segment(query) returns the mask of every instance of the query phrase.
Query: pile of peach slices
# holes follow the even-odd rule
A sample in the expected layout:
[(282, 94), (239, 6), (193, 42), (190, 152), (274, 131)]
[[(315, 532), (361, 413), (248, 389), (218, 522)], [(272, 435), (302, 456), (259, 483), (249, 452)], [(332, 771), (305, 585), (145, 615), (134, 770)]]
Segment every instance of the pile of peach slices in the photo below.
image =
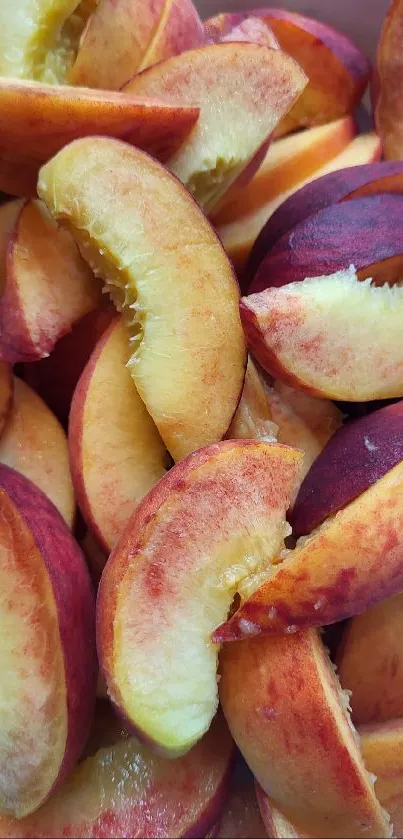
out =
[[(203, 22), (190, 0), (0, 0), (0, 725), (0, 838), (100, 837), (329, 839), (403, 837), (403, 288), (403, 0), (392, 0), (380, 34), (375, 69), (345, 35), (318, 21), (276, 7), (222, 14)], [(359, 134), (354, 114), (370, 81), (375, 129)]]

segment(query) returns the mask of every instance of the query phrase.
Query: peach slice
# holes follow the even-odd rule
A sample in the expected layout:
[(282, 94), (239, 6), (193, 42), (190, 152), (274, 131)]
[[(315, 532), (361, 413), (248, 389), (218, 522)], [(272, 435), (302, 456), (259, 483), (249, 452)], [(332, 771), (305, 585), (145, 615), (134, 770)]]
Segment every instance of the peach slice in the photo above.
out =
[[(261, 18), (251, 16), (246, 18), (234, 26), (229, 26), (228, 30), (224, 32), (216, 38), (209, 39), (215, 43), (218, 41), (222, 42), (231, 41), (246, 41), (263, 44), (271, 48), (278, 49), (279, 45), (272, 31), (269, 27)], [(228, 17), (225, 14), (220, 17)]]
[[(76, 138), (94, 135), (104, 135), (121, 138), (149, 152), (162, 160), (169, 158), (180, 146), (198, 118), (199, 110), (196, 106), (172, 105), (116, 92), (94, 91), (86, 88), (54, 86), (14, 80), (0, 79), (0, 112), (3, 116), (0, 125), (0, 189), (11, 194), (26, 196), (35, 196), (39, 167), (65, 145)], [(27, 125), (31, 126), (27, 142)]]
[(273, 803), (264, 792), (258, 783), (256, 783), (256, 794), (261, 814), (265, 828), (270, 839), (311, 839), (308, 835), (299, 829), (295, 828)]
[(297, 451), (277, 444), (244, 440), (223, 442), (200, 450), (174, 466), (137, 507), (104, 569), (98, 594), (97, 619), (98, 653), (111, 698), (123, 714), (141, 735), (163, 752), (173, 756), (186, 752), (208, 728), (218, 705), (216, 674), (218, 649), (210, 642), (210, 633), (227, 614), (236, 591), (243, 594), (255, 585), (263, 568), (279, 550), (286, 532), (285, 515), (301, 458)]
[(207, 213), (216, 208), (229, 188), (240, 176), (267, 144), (276, 125), (300, 94), (306, 85), (306, 78), (295, 61), (284, 53), (255, 43), (223, 42), (187, 52), (152, 67), (136, 76), (124, 90), (137, 96), (155, 97), (172, 105), (197, 103), (200, 107), (200, 117), (189, 137), (169, 160), (168, 165), (195, 197)]
[(233, 737), (258, 782), (287, 821), (308, 835), (322, 837), (386, 837), (391, 835), (387, 818), (376, 798), (371, 778), (365, 767), (346, 707), (347, 703), (317, 631), (311, 630), (294, 636), (252, 639), (225, 647), (220, 656), (220, 701)]
[(381, 32), (378, 46), (376, 68), (374, 113), (376, 126), (382, 141), (384, 155), (387, 160), (398, 160), (402, 158), (403, 152), (403, 116), (401, 99), (398, 95), (402, 74), (401, 45), (401, 36), (403, 25), (403, 0), (392, 0), (387, 11)]
[(379, 722), (403, 716), (403, 670), (401, 656), (401, 640), (403, 629), (403, 595), (399, 594), (380, 603), (352, 620), (345, 631), (336, 658), (340, 680), (343, 686), (352, 691), (351, 700), (353, 719), (359, 725), (372, 722)]
[(112, 550), (135, 506), (165, 473), (168, 465), (166, 449), (151, 418), (138, 394), (127, 366), (130, 356), (128, 336), (124, 324), (119, 320), (112, 323), (97, 345), (81, 377), (75, 392), (70, 412), (69, 433), (70, 456), (74, 483), (80, 508), (88, 526), (108, 553)]
[(34, 482), (55, 505), (69, 526), (73, 526), (75, 511), (75, 500), (69, 465), (68, 451), (66, 435), (54, 415), (40, 398), (29, 386), (19, 379), (15, 377), (13, 406), (0, 439), (0, 462), (13, 468)]
[(220, 823), (216, 839), (267, 839), (267, 833), (264, 826), (257, 801), (253, 777), (246, 767), (243, 761), (232, 784), (231, 794), (225, 808)]
[(239, 404), (227, 434), (227, 439), (247, 439), (263, 437), (275, 440), (278, 432), (278, 427), (272, 419), (272, 412), (264, 384), (251, 357), (249, 356), (245, 377), (243, 390)]
[(399, 401), (350, 422), (337, 431), (313, 465), (301, 486), (291, 517), (293, 532), (297, 537), (310, 533), (328, 517), (333, 515), (357, 497), (403, 459), (402, 425), (403, 421), (403, 401)]
[(0, 813), (20, 818), (36, 810), (76, 764), (87, 738), (94, 704), (97, 670), (95, 653), (93, 592), (84, 558), (65, 523), (53, 505), (37, 487), (16, 471), (0, 464), (1, 519), (0, 528), (0, 544), (2, 583), (0, 656), (7, 679), (2, 680), (0, 700), (2, 711), (2, 745), (0, 765)]
[(13, 397), (13, 380), (12, 371), (10, 366), (0, 362), (0, 440), (10, 412), (12, 407)]
[(97, 712), (95, 730), (85, 757), (56, 794), (34, 814), (20, 821), (0, 816), (0, 832), (4, 839), (59, 837), (66, 839), (83, 837), (129, 837), (145, 839), (155, 837), (190, 837), (205, 836), (214, 820), (220, 815), (229, 781), (233, 754), (233, 744), (224, 721), (220, 716), (213, 723), (211, 729), (189, 754), (173, 763), (169, 760), (154, 756), (123, 728), (117, 719), (109, 719), (109, 709)]
[[(133, 0), (102, 0), (92, 15), (83, 34), (74, 64), (69, 74), (69, 83), (88, 87), (109, 90), (119, 90), (137, 73), (156, 63), (176, 54), (201, 46), (205, 43), (205, 35), (203, 25), (191, 0), (156, 0), (140, 3)], [(98, 56), (102, 56), (101, 63)]]
[(376, 776), (375, 791), (380, 802), (390, 815), (393, 826), (393, 836), (400, 836), (403, 832), (403, 805), (402, 794), (403, 772), (403, 722), (400, 718), (378, 725), (360, 727), (359, 731), (363, 756), (367, 767)]
[(270, 289), (242, 298), (240, 307), (242, 321), (249, 347), (261, 365), (273, 376), (312, 395), (331, 399), (358, 402), (403, 396), (403, 360), (399, 351), (401, 318), (403, 313), (403, 293), (399, 286), (374, 286), (369, 279), (359, 282), (354, 267), (327, 276), (316, 277)]
[(363, 612), (371, 606), (403, 590), (403, 539), (402, 535), (403, 465), (402, 461), (345, 508), (328, 520), (309, 536), (298, 541), (295, 550), (280, 552), (276, 563), (266, 570), (266, 579), (229, 620), (214, 633), (213, 640), (219, 643), (262, 633), (295, 632), (299, 629), (330, 624)]
[[(68, 232), (59, 230), (48, 214), (44, 205), (37, 201), (32, 201), (22, 204), (18, 201), (19, 212), (8, 242), (0, 247), (5, 251), (3, 292), (0, 298), (0, 360), (12, 363), (29, 361), (47, 356), (60, 336), (69, 331), (73, 323), (97, 306), (100, 298), (100, 290), (94, 280), (92, 273), (82, 258), (74, 241)], [(8, 213), (7, 204), (0, 211)]]
[[(264, 245), (264, 239), (261, 247), (255, 249), (254, 243), (261, 241), (259, 234), (269, 225), (271, 217), (281, 210), (281, 206), (298, 190), (329, 173), (350, 167), (361, 166), (380, 159), (381, 153), (381, 145), (378, 137), (375, 133), (361, 134), (350, 142), (347, 147), (323, 166), (317, 169), (306, 178), (294, 183), (292, 187), (284, 192), (280, 192), (262, 205), (232, 221), (218, 225), (218, 232), (225, 248), (234, 265), (239, 273), (243, 270), (250, 254), (245, 279), (241, 273), (242, 288), (246, 290), (258, 267), (268, 250)], [(271, 148), (276, 148), (277, 144), (288, 142), (300, 136), (298, 134), (291, 137), (276, 141)], [(246, 185), (245, 192), (247, 194), (254, 189), (252, 180), (250, 186)], [(310, 131), (323, 130), (322, 127), (308, 130)], [(303, 174), (302, 161), (300, 172)], [(259, 169), (255, 177), (259, 178)], [(307, 135), (308, 131), (302, 133)]]
[(82, 253), (97, 274), (102, 277), (129, 330), (132, 354), (129, 364), (136, 388), (172, 457), (177, 460), (200, 447), (223, 438), (235, 412), (243, 384), (246, 362), (245, 342), (238, 310), (239, 293), (232, 268), (214, 231), (192, 198), (179, 182), (157, 162), (140, 151), (120, 142), (103, 137), (77, 141), (64, 149), (41, 172), (38, 189), (54, 217), (74, 235)]

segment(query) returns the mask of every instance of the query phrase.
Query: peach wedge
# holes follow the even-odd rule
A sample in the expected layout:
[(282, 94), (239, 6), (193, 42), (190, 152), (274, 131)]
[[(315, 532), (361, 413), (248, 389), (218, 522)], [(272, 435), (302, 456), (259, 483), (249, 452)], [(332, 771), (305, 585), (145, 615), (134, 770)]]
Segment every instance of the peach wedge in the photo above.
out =
[(226, 441), (200, 450), (174, 466), (138, 506), (105, 566), (98, 593), (97, 614), (98, 653), (111, 699), (140, 735), (162, 752), (174, 756), (185, 753), (208, 729), (218, 704), (216, 674), (218, 649), (210, 642), (210, 634), (221, 619), (225, 618), (237, 591), (244, 593), (259, 580), (260, 572), (277, 553), (288, 530), (285, 515), (300, 461), (300, 454), (295, 450), (268, 442)]
[(69, 426), (70, 457), (75, 488), (81, 511), (90, 529), (97, 537), (102, 547), (109, 553), (114, 546), (135, 506), (165, 473), (168, 464), (166, 449), (151, 418), (138, 394), (127, 366), (130, 356), (129, 342), (126, 330), (119, 318), (108, 329), (97, 345), (77, 385), (71, 407)]
[(400, 718), (377, 725), (363, 725), (359, 730), (362, 752), (367, 768), (376, 776), (375, 791), (380, 802), (390, 815), (393, 826), (393, 835), (399, 837), (403, 832), (403, 807), (402, 794), (403, 772), (403, 722)]
[(275, 377), (312, 395), (331, 399), (358, 402), (403, 396), (403, 358), (400, 351), (400, 324), (403, 311), (403, 292), (399, 286), (376, 286), (371, 284), (371, 278), (359, 283), (354, 267), (327, 276), (317, 276), (277, 288), (271, 288), (241, 299), (241, 315), (248, 346), (264, 369)]
[(175, 154), (169, 158), (167, 165), (195, 197), (206, 212), (211, 212), (257, 155), (262, 153), (276, 125), (302, 92), (306, 84), (306, 78), (296, 62), (283, 52), (255, 43), (225, 42), (186, 52), (152, 67), (136, 76), (124, 90), (136, 96), (153, 97), (173, 105), (197, 103), (200, 107), (200, 117), (193, 131)]
[(251, 357), (249, 357), (247, 366), (242, 394), (235, 414), (227, 434), (227, 439), (247, 439), (263, 437), (275, 440), (279, 428), (273, 420), (270, 403), (264, 383)]
[(371, 777), (366, 770), (346, 707), (347, 703), (317, 630), (310, 630), (293, 636), (252, 639), (225, 647), (220, 656), (220, 701), (232, 735), (256, 779), (275, 807), (296, 830), (295, 834), (338, 839), (345, 837), (389, 837), (391, 833), (387, 818), (376, 798)]
[(1, 727), (2, 748), (0, 762), (0, 813), (20, 818), (36, 810), (71, 770), (79, 758), (88, 735), (95, 698), (96, 666), (94, 629), (94, 598), (85, 561), (68, 528), (51, 502), (26, 478), (4, 465), (0, 465), (1, 524), (0, 529), (0, 545), (2, 582), (0, 658), (7, 678), (2, 680), (1, 695), (2, 718)]
[(398, 93), (403, 75), (401, 56), (401, 36), (403, 24), (403, 0), (391, 0), (382, 28), (377, 51), (376, 72), (374, 88), (374, 112), (376, 126), (382, 141), (384, 155), (387, 160), (401, 160), (403, 153), (403, 112), (401, 99)]
[(104, 281), (118, 309), (122, 310), (131, 343), (130, 370), (139, 394), (171, 455), (176, 460), (204, 445), (220, 440), (229, 428), (242, 389), (246, 363), (245, 343), (238, 309), (239, 293), (231, 265), (214, 231), (192, 198), (176, 178), (154, 160), (140, 151), (120, 142), (104, 138), (77, 141), (64, 149), (41, 171), (38, 188), (53, 217), (73, 234), (85, 259)]

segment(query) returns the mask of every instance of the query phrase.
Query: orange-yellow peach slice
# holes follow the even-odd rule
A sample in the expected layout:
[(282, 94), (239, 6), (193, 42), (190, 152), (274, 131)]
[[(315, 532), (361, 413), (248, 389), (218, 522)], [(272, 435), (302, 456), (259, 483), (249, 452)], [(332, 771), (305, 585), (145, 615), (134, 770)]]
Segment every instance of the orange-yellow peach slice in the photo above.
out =
[(98, 650), (110, 697), (133, 726), (162, 752), (174, 756), (186, 752), (208, 728), (218, 705), (216, 673), (218, 650), (210, 640), (211, 631), (228, 612), (235, 594), (252, 588), (261, 571), (278, 551), (288, 530), (285, 517), (300, 461), (300, 454), (295, 450), (269, 442), (226, 441), (200, 450), (174, 466), (139, 505), (133, 514), (105, 567), (99, 589), (97, 611)]
[(259, 17), (249, 16), (232, 27), (230, 26), (228, 30), (218, 38), (208, 39), (214, 42), (237, 41), (245, 41), (262, 44), (275, 49), (279, 48), (278, 42), (269, 26)]
[[(71, 329), (72, 324), (98, 305), (100, 297), (100, 291), (88, 266), (82, 258), (74, 241), (68, 232), (59, 230), (40, 201), (31, 201), (24, 203), (16, 201), (19, 211), (8, 241), (0, 246), (5, 254), (3, 266), (4, 285), (0, 301), (0, 359), (10, 363), (29, 361), (47, 356), (59, 338)], [(9, 208), (5, 204), (0, 210), (0, 214), (9, 214)]]
[(351, 691), (351, 703), (353, 719), (357, 725), (388, 720), (397, 717), (403, 717), (403, 663), (401, 655), (401, 640), (403, 632), (403, 595), (399, 594), (385, 600), (353, 619), (348, 626), (342, 639), (336, 658), (340, 680), (344, 688)]
[[(375, 286), (370, 279), (359, 281), (353, 266), (328, 276), (315, 277), (273, 288), (243, 298), (240, 307), (242, 320), (249, 348), (263, 367), (273, 376), (312, 395), (330, 399), (350, 401), (363, 401), (403, 396), (403, 357), (400, 351), (400, 325), (403, 313), (403, 293), (400, 286)], [(343, 206), (351, 206), (351, 201)]]
[(403, 116), (402, 103), (398, 93), (402, 77), (401, 46), (401, 39), (403, 24), (403, 0), (392, 0), (387, 11), (381, 32), (377, 51), (376, 72), (374, 88), (374, 110), (376, 126), (382, 142), (383, 150), (386, 160), (401, 160), (403, 155)]
[(306, 85), (306, 77), (295, 62), (286, 54), (259, 44), (225, 42), (186, 52), (157, 65), (138, 75), (126, 86), (125, 91), (137, 96), (155, 97), (170, 104), (196, 104), (200, 106), (200, 118), (188, 138), (169, 160), (168, 165), (195, 197), (206, 212), (211, 212), (232, 185), (268, 142), (276, 125), (300, 94)]
[(216, 641), (232, 640), (261, 633), (296, 632), (299, 628), (326, 625), (363, 612), (370, 606), (403, 590), (403, 462), (401, 462), (352, 502), (323, 524), (309, 536), (299, 540), (294, 550), (280, 552), (276, 563), (266, 571), (266, 579), (227, 623), (218, 629), (214, 635)]
[(280, 811), (273, 803), (271, 799), (266, 794), (257, 782), (255, 782), (256, 788), (256, 794), (263, 822), (265, 826), (266, 834), (271, 839), (312, 839), (308, 835), (301, 830), (296, 828)]
[(56, 418), (42, 400), (29, 386), (19, 379), (15, 377), (13, 405), (0, 440), (0, 462), (15, 469), (36, 484), (55, 505), (69, 526), (73, 526), (75, 510), (75, 500), (69, 465), (68, 449), (66, 435)]
[(391, 835), (387, 819), (375, 796), (372, 780), (365, 767), (347, 709), (347, 699), (343, 694), (317, 630), (309, 630), (295, 635), (245, 640), (225, 647), (220, 654), (220, 701), (233, 737), (258, 782), (275, 806), (291, 824), (310, 836), (325, 837), (387, 837)]
[(8, 365), (0, 362), (0, 440), (12, 407), (13, 397), (13, 379), (11, 367)]
[(69, 83), (88, 87), (109, 90), (119, 90), (137, 73), (156, 63), (179, 53), (201, 46), (205, 43), (205, 35), (203, 25), (191, 0), (148, 0), (141, 2), (134, 0), (102, 0), (91, 17), (82, 36), (76, 59), (69, 75)]
[(214, 231), (182, 184), (157, 162), (137, 149), (111, 139), (93, 138), (77, 141), (64, 149), (41, 171), (38, 188), (53, 217), (73, 234), (85, 259), (104, 281), (118, 309), (122, 310), (131, 343), (130, 369), (136, 388), (172, 457), (176, 460), (204, 445), (220, 440), (229, 428), (242, 389), (246, 362), (246, 350), (239, 314), (239, 293), (232, 268)]
[(98, 343), (81, 377), (75, 392), (70, 412), (69, 433), (70, 456), (74, 483), (80, 508), (87, 524), (107, 553), (111, 551), (136, 505), (165, 473), (167, 466), (167, 452), (154, 423), (138, 394), (127, 366), (130, 356), (129, 342), (126, 329), (120, 319), (112, 324)]
[[(36, 183), (40, 166), (69, 142), (79, 137), (106, 135), (123, 139), (163, 160), (174, 154), (196, 122), (200, 110), (195, 106), (173, 105), (117, 92), (92, 91), (85, 88), (44, 85), (27, 81), (0, 79), (0, 189), (13, 195), (32, 196), (36, 195)], [(27, 138), (27, 124), (30, 128)]]
[(95, 698), (97, 668), (95, 650), (93, 593), (85, 561), (67, 526), (54, 506), (36, 486), (14, 470), (0, 464), (0, 536), (1, 612), (0, 659), (3, 674), (0, 690), (1, 723), (0, 784), (0, 813), (19, 818), (28, 815), (39, 807), (70, 772), (79, 758), (88, 735)]
[(249, 356), (245, 377), (243, 390), (239, 404), (226, 436), (230, 439), (247, 439), (263, 437), (276, 440), (278, 428), (273, 419), (270, 404), (263, 381), (251, 357)]
[(393, 836), (397, 837), (403, 835), (403, 798), (402, 794), (403, 776), (403, 719), (396, 719), (376, 725), (365, 725), (359, 728), (361, 747), (366, 766), (376, 777), (375, 786), (375, 792), (381, 804), (390, 815), (393, 832)]
[[(111, 710), (98, 710), (92, 735), (83, 759), (57, 793), (35, 813), (22, 820), (17, 820), (0, 816), (0, 832), (3, 839), (58, 837), (65, 839), (87, 839), (91, 837), (130, 837), (137, 839), (156, 837), (203, 837), (220, 814), (227, 792), (233, 755), (233, 743), (221, 716), (213, 722), (211, 729), (189, 754), (174, 762), (153, 755), (122, 727), (117, 719), (110, 719)], [(99, 702), (100, 707), (107, 703)]]

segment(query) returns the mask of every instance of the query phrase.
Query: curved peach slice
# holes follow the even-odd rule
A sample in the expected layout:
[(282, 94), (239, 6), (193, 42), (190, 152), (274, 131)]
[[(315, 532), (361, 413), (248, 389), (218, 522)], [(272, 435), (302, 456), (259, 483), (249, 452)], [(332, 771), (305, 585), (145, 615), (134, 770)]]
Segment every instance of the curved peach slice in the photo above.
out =
[(276, 564), (267, 570), (266, 580), (225, 624), (214, 633), (214, 640), (222, 642), (262, 633), (295, 632), (300, 628), (326, 625), (365, 611), (368, 607), (403, 590), (403, 462), (401, 462), (335, 516), (327, 520), (309, 536), (300, 540), (294, 550), (281, 552)]
[(12, 406), (13, 398), (13, 379), (11, 367), (8, 365), (0, 362), (0, 440)]
[[(95, 91), (85, 88), (56, 86), (4, 79), (0, 79), (0, 159), (0, 190), (19, 195), (35, 195), (38, 172), (41, 165), (68, 143), (79, 137), (102, 135), (121, 138), (145, 150), (163, 160), (171, 156), (180, 146), (198, 118), (199, 110), (196, 106), (172, 105), (117, 92)], [(27, 125), (31, 126), (27, 140)]]
[(232, 268), (213, 229), (182, 185), (158, 163), (140, 151), (117, 141), (99, 137), (75, 142), (60, 152), (41, 172), (38, 189), (54, 217), (74, 235), (81, 251), (96, 273), (102, 277), (129, 329), (132, 353), (129, 365), (136, 387), (172, 457), (176, 460), (204, 445), (221, 439), (229, 427), (242, 389), (246, 359), (245, 343), (238, 308), (239, 293)]
[(225, 647), (220, 656), (220, 701), (233, 737), (258, 782), (276, 807), (291, 824), (312, 836), (328, 837), (391, 836), (388, 821), (376, 798), (371, 778), (365, 767), (346, 707), (347, 703), (317, 631), (311, 630), (294, 636), (248, 640)]
[(88, 734), (94, 704), (97, 669), (95, 651), (93, 593), (85, 561), (69, 530), (53, 505), (40, 490), (23, 476), (1, 464), (0, 471), (1, 518), (0, 525), (0, 566), (2, 587), (1, 612), (0, 660), (8, 678), (2, 680), (0, 692), (2, 746), (0, 760), (0, 812), (20, 818), (37, 809), (74, 766), (80, 755)]
[(73, 526), (75, 510), (75, 500), (69, 465), (67, 441), (65, 434), (58, 421), (41, 399), (29, 386), (15, 377), (13, 406), (0, 439), (0, 462), (15, 469), (36, 484), (55, 505), (69, 526)]
[[(146, 2), (134, 2), (134, 0), (102, 0), (90, 18), (80, 43), (76, 59), (69, 75), (69, 83), (88, 87), (109, 90), (119, 90), (137, 73), (156, 63), (176, 54), (201, 46), (205, 43), (205, 35), (203, 25), (191, 0), (146, 0)], [(101, 63), (98, 56), (102, 56)]]
[(363, 756), (367, 767), (376, 776), (375, 791), (380, 802), (390, 815), (393, 826), (393, 836), (400, 836), (403, 832), (403, 805), (402, 794), (403, 772), (403, 722), (400, 718), (377, 725), (360, 727), (359, 731)]
[(81, 377), (75, 392), (70, 412), (69, 433), (70, 456), (74, 483), (80, 508), (87, 523), (107, 552), (111, 551), (136, 505), (165, 473), (167, 468), (167, 452), (154, 424), (138, 394), (127, 366), (130, 357), (129, 340), (124, 326), (119, 319), (111, 325), (97, 345)]
[(403, 148), (403, 116), (401, 99), (398, 94), (402, 77), (401, 46), (401, 35), (403, 23), (403, 0), (392, 0), (387, 11), (381, 32), (377, 51), (376, 72), (376, 93), (374, 105), (374, 111), (376, 126), (381, 138), (385, 157), (388, 160), (398, 160), (402, 158)]
[(242, 321), (249, 348), (260, 363), (271, 375), (314, 396), (330, 399), (358, 402), (403, 396), (403, 357), (400, 351), (400, 326), (403, 313), (403, 293), (400, 286), (376, 286), (371, 284), (371, 279), (359, 282), (353, 265), (348, 270), (340, 271), (329, 276), (319, 276), (299, 282), (290, 283), (280, 288), (273, 288), (242, 298), (240, 308)]
[[(349, 422), (336, 432), (312, 466), (300, 488), (290, 520), (294, 533), (297, 537), (310, 533), (328, 517), (333, 515), (372, 485), (403, 459), (403, 441), (402, 434), (403, 412), (403, 400)], [(329, 482), (329, 474), (333, 478)]]
[(257, 782), (255, 782), (256, 788), (256, 794), (263, 822), (267, 831), (266, 835), (273, 839), (310, 839), (309, 835), (294, 826), (289, 821), (272, 802)]
[(276, 439), (278, 428), (272, 417), (271, 408), (264, 384), (256, 367), (251, 357), (249, 355), (242, 394), (236, 411), (226, 436), (230, 439), (249, 439), (262, 437)]
[(248, 441), (226, 441), (198, 451), (171, 469), (135, 510), (105, 567), (99, 588), (97, 628), (98, 649), (110, 696), (131, 724), (160, 750), (173, 756), (186, 752), (209, 727), (218, 704), (216, 674), (218, 649), (210, 642), (210, 635), (222, 616), (226, 616), (236, 591), (243, 593), (257, 584), (261, 572), (280, 549), (286, 531), (285, 515), (301, 458), (297, 451), (271, 443)]
[(211, 729), (189, 754), (174, 762), (154, 756), (124, 729), (117, 719), (110, 719), (110, 710), (97, 710), (93, 735), (88, 748), (89, 754), (80, 763), (57, 793), (33, 815), (19, 821), (0, 816), (0, 831), (3, 839), (17, 839), (28, 836), (32, 839), (47, 837), (80, 838), (113, 836), (140, 839), (147, 837), (188, 837), (205, 836), (210, 827), (220, 814), (226, 795), (232, 765), (233, 743), (223, 719), (219, 716), (213, 723)]
[(227, 802), (222, 816), (217, 835), (217, 839), (267, 839), (267, 834), (261, 817), (256, 795), (253, 777), (243, 762), (233, 782), (230, 796)]
[(6, 247), (3, 293), (0, 297), (0, 359), (10, 363), (29, 361), (47, 356), (59, 338), (71, 329), (72, 324), (97, 306), (101, 294), (86, 263), (82, 258), (74, 241), (68, 232), (58, 230), (42, 202), (30, 201), (22, 205), (20, 201), (16, 202), (20, 210)]
[(359, 725), (372, 722), (379, 722), (403, 716), (403, 664), (401, 656), (401, 639), (403, 631), (403, 595), (399, 594), (378, 604), (352, 620), (345, 630), (336, 658), (340, 680), (344, 688), (352, 691), (351, 700), (352, 712), (355, 723)]
[(168, 165), (195, 197), (207, 213), (214, 208), (268, 140), (279, 120), (289, 109), (306, 85), (306, 78), (296, 62), (283, 52), (258, 44), (225, 42), (186, 52), (157, 65), (138, 75), (126, 86), (125, 91), (138, 96), (155, 97), (172, 105), (183, 103), (198, 104), (200, 108), (200, 117), (189, 137), (169, 160)]
[[(279, 49), (279, 44), (272, 31), (269, 27), (261, 18), (251, 16), (245, 18), (234, 26), (229, 25), (228, 29), (216, 38), (208, 39), (214, 42), (221, 41), (219, 42), (234, 41), (236, 42), (245, 41), (262, 44), (275, 49)], [(225, 14), (221, 17), (228, 17)]]

